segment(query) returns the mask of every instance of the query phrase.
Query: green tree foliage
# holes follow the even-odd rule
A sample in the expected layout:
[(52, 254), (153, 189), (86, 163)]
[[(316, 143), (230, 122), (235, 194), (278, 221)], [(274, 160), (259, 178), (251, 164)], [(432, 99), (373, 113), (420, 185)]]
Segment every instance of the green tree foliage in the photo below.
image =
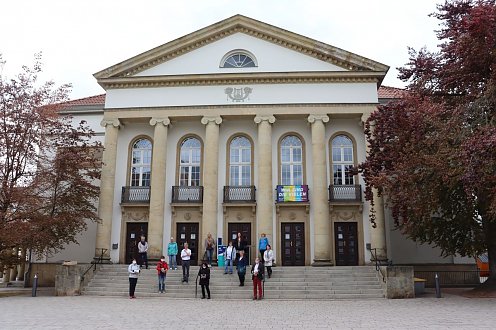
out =
[(67, 243), (76, 242), (76, 235), (86, 229), (87, 221), (98, 221), (95, 204), (98, 196), (97, 182), (100, 172), (100, 165), (95, 153), (101, 147), (99, 143), (91, 142), (93, 133), (85, 122), (72, 123), (72, 118), (61, 115), (60, 110), (65, 106), (61, 102), (66, 101), (70, 85), (57, 86), (52, 82), (38, 84), (38, 74), (42, 71), (38, 55), (33, 68), (23, 67), (22, 72), (12, 79), (0, 78), (0, 268), (9, 267), (19, 262), (17, 254), (13, 253), (14, 249), (29, 249), (39, 254), (58, 251)]
[(409, 83), (403, 100), (379, 108), (369, 119), (366, 125), (366, 135), (371, 150), (366, 162), (360, 165), (366, 184), (366, 198), (372, 202), (372, 189), (377, 188), (384, 196), (398, 227), (407, 235), (415, 241), (431, 243), (440, 247), (445, 255), (458, 254), (465, 256), (475, 256), (488, 250), (492, 283), (496, 279), (496, 8), (494, 0), (452, 0), (438, 6), (438, 11), (432, 15), (441, 21), (440, 30), (436, 32), (440, 43), (437, 52), (410, 50), (410, 58), (406, 66), (400, 69), (400, 78)]

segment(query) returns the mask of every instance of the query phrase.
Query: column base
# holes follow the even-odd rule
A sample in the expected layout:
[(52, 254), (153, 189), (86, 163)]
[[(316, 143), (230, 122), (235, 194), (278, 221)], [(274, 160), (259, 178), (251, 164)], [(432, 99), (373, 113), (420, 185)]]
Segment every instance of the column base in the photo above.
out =
[(310, 265), (313, 267), (329, 267), (334, 265), (332, 261), (331, 260), (319, 259), (314, 259), (314, 262)]

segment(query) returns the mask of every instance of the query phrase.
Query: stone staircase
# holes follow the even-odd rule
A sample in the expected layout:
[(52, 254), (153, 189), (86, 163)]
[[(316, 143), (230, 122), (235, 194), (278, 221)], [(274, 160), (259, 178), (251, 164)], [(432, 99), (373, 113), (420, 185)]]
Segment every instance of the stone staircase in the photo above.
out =
[[(265, 299), (351, 299), (384, 298), (384, 291), (374, 267), (364, 266), (352, 267), (274, 267), (272, 277), (265, 282)], [(136, 291), (136, 297), (143, 297), (195, 298), (195, 281), (199, 266), (191, 266), (189, 284), (181, 283), (182, 273), (181, 268), (169, 271), (166, 280), (166, 294), (158, 293), (158, 286), (157, 273), (155, 269), (143, 269), (138, 280)], [(101, 268), (83, 291), (83, 295), (108, 296), (128, 296), (129, 281), (128, 283), (127, 265), (102, 265)], [(253, 287), (250, 274), (246, 275), (245, 287), (240, 287), (237, 274), (224, 274), (223, 269), (214, 266), (211, 270), (210, 290), (213, 299), (248, 299), (252, 297)], [(198, 297), (201, 297), (201, 289), (198, 285)]]

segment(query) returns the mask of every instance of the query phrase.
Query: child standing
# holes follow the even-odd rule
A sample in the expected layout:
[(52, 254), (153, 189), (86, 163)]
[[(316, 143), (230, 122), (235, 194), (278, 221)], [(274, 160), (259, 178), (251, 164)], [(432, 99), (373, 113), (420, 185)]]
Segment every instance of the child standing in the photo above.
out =
[(161, 293), (165, 293), (165, 284), (166, 274), (169, 268), (164, 256), (160, 256), (162, 257), (158, 263), (156, 268), (158, 272), (158, 276), (159, 292)]

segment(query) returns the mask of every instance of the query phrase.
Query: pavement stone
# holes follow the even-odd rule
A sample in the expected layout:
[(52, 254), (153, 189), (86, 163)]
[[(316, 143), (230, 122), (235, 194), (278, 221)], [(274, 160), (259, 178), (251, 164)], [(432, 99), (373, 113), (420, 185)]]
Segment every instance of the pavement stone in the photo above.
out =
[(446, 294), (439, 300), (430, 292), (420, 298), (399, 300), (378, 299), (311, 301), (313, 300), (286, 301), (218, 300), (151, 298), (141, 298), (133, 299), (114, 297), (80, 296), (75, 297), (31, 296), (8, 296), (0, 297), (0, 329), (148, 329), (160, 327), (166, 329), (197, 329), (201, 328), (230, 329), (252, 329), (256, 327), (271, 329), (455, 329), (494, 329), (496, 322), (496, 298), (479, 299), (467, 298), (452, 294)]

